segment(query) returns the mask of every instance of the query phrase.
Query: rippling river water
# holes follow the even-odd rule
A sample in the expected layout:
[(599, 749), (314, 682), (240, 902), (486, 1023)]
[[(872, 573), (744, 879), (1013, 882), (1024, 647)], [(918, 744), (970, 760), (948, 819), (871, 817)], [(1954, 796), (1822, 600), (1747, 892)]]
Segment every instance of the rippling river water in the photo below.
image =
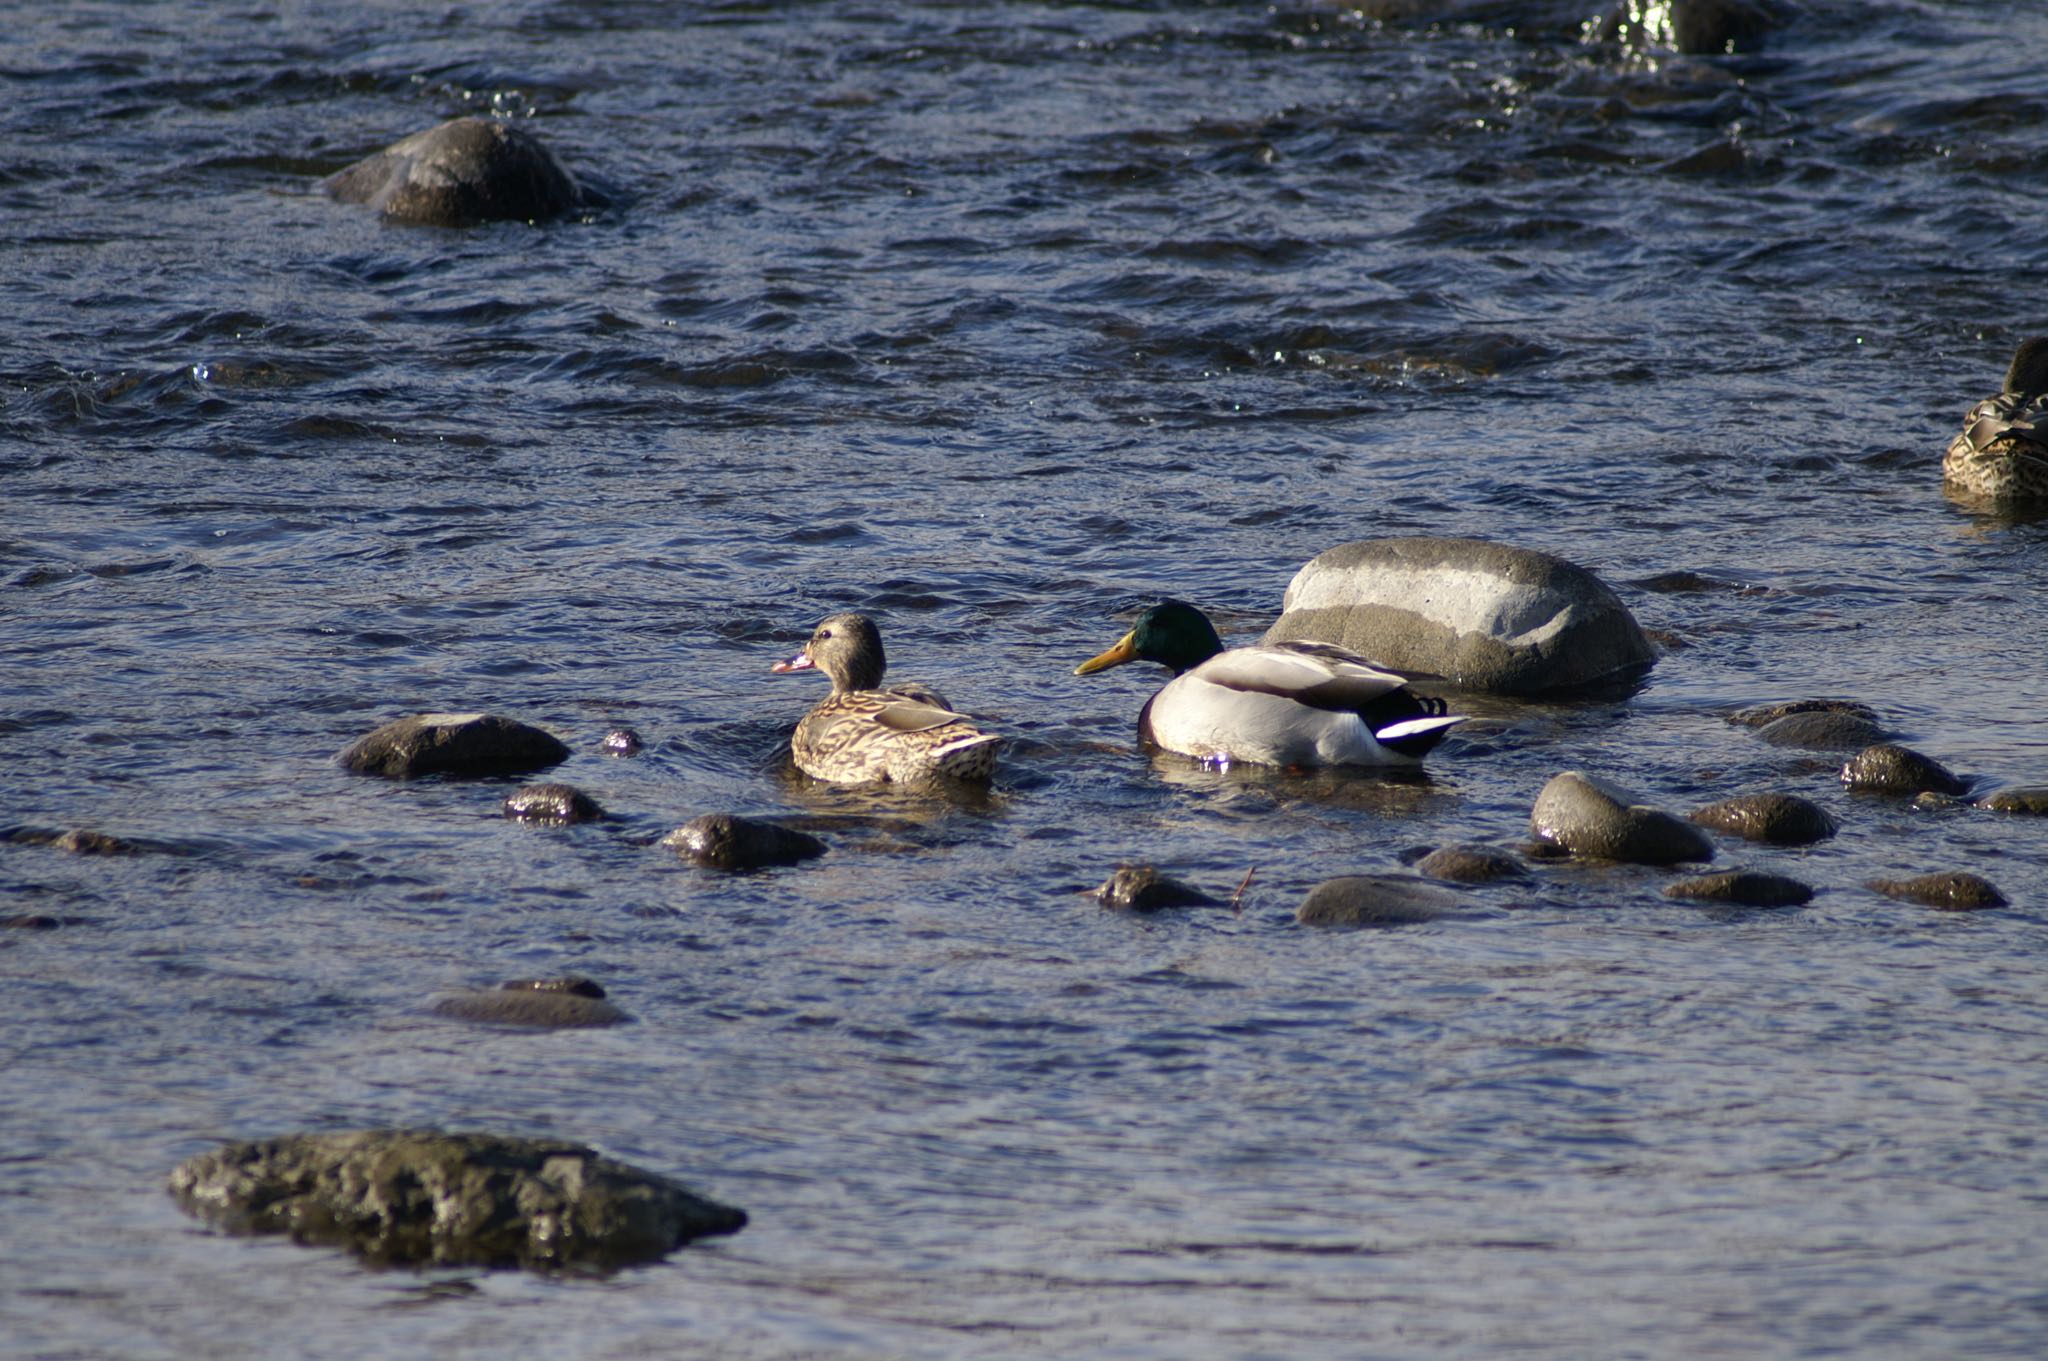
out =
[[(2048, 328), (2048, 10), (2031, 3), (1809, 3), (1756, 54), (1710, 58), (1582, 43), (1568, 25), (1387, 23), (1319, 4), (306, 4), (25, 6), (0, 57), (0, 214), (9, 304), (0, 315), (0, 714), (6, 911), (56, 923), (2, 931), (0, 1330), (8, 1356), (1402, 1357), (2036, 1357), (2048, 1349), (2043, 1155), (2048, 822), (1843, 794), (1830, 756), (1769, 748), (1724, 715), (1762, 700), (1848, 696), (1983, 789), (2048, 781), (2048, 523), (1974, 516), (1941, 498), (1940, 448), (2024, 335)], [(1532, 706), (1480, 700), (1421, 780), (1227, 775), (1147, 758), (1132, 725), (1158, 674), (1069, 675), (1162, 592), (1202, 601), (1236, 642), (1263, 629), (1300, 562), (1348, 539), (1435, 532), (1556, 551), (1602, 574), (1666, 647), (1646, 688), (1626, 701)], [(746, 1231), (606, 1279), (371, 1271), (331, 1252), (209, 1234), (163, 1194), (170, 1166), (227, 1138), (398, 1123), (575, 1137), (748, 1209)], [(1292, 920), (1308, 886), (1454, 840), (1516, 844), (1543, 781), (1573, 767), (1619, 779), (1674, 810), (1762, 788), (1819, 799), (1844, 830), (1808, 851), (1718, 850), (1820, 890), (1802, 910), (1708, 911), (1665, 900), (1661, 870), (1548, 866), (1431, 926), (1332, 934)], [(820, 687), (767, 672), (824, 613), (852, 606), (882, 619), (894, 665), (1015, 738), (989, 798), (935, 801), (823, 791), (786, 772), (786, 734)], [(393, 227), (318, 192), (323, 174), (459, 112), (520, 118), (609, 199), (577, 220), (452, 231)], [(562, 777), (619, 815), (602, 826), (539, 832), (497, 816), (506, 785), (352, 778), (328, 758), (387, 717), (453, 707), (515, 713), (572, 741)], [(597, 1034), (487, 1031), (424, 1010), (437, 990), (568, 971), (597, 977), (637, 1022)], [(806, 868), (718, 879), (650, 843), (689, 815), (723, 809), (809, 821), (833, 850)], [(1240, 909), (1121, 917), (1076, 891), (1143, 857), (1225, 896), (1255, 869)], [(1960, 867), (1994, 880), (2010, 909), (1942, 914), (1868, 892), (1866, 879)], [(144, 853), (69, 855), (49, 837), (83, 827)], [(596, 739), (624, 722), (649, 749), (611, 760)]]

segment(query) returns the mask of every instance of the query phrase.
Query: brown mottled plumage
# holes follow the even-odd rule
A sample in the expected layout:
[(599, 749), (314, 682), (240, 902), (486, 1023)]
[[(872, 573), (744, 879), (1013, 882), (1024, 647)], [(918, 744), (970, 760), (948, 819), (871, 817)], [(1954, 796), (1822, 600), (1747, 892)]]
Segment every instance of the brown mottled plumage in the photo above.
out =
[(1975, 404), (1966, 417), (1963, 430), (1950, 442), (1943, 463), (1945, 492), (1961, 500), (1993, 504), (2048, 503), (2048, 337), (2033, 337), (2020, 344), (2006, 376), (2003, 393)]
[(779, 673), (817, 668), (832, 680), (833, 691), (800, 721), (792, 737), (792, 754), (799, 769), (816, 779), (843, 784), (914, 782), (940, 776), (984, 782), (992, 776), (1000, 736), (979, 731), (968, 718), (952, 711), (938, 693), (916, 684), (881, 688), (886, 662), (878, 630), (867, 616), (836, 614), (820, 623), (799, 655), (771, 668)]

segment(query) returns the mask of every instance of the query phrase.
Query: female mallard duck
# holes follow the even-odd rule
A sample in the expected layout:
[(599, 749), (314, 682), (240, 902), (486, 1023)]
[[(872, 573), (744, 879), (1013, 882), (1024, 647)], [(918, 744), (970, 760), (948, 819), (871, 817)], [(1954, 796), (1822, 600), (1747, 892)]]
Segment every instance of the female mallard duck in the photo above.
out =
[(939, 776), (984, 781), (991, 777), (1000, 736), (980, 731), (931, 689), (913, 684), (881, 689), (886, 663), (879, 632), (867, 616), (849, 613), (831, 616), (819, 624), (799, 655), (770, 668), (779, 674), (817, 668), (832, 680), (832, 692), (800, 721), (792, 737), (792, 751), (797, 768), (818, 780), (847, 784), (913, 782)]
[(1406, 765), (1420, 761), (1462, 717), (1447, 715), (1444, 701), (1409, 693), (1404, 680), (1331, 643), (1292, 641), (1226, 650), (1208, 618), (1192, 605), (1170, 600), (1148, 609), (1114, 647), (1077, 667), (1074, 674), (1087, 675), (1134, 660), (1157, 661), (1175, 672), (1174, 677), (1145, 704), (1138, 721), (1141, 739), (1166, 750), (1207, 760), (1289, 766)]
[(2048, 337), (2033, 337), (2020, 344), (2006, 376), (2003, 393), (1975, 404), (1966, 417), (1963, 430), (1949, 444), (1943, 463), (1945, 491), (1962, 498), (1990, 502), (2048, 502)]

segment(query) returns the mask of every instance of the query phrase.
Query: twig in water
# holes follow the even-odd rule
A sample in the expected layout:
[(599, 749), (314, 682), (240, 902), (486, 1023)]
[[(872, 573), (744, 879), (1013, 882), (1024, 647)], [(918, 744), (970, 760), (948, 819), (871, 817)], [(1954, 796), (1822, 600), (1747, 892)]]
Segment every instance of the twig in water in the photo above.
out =
[(1248, 869), (1233, 895), (1229, 905), (1234, 915), (1241, 915), (1241, 901), (1256, 871), (1256, 865)]

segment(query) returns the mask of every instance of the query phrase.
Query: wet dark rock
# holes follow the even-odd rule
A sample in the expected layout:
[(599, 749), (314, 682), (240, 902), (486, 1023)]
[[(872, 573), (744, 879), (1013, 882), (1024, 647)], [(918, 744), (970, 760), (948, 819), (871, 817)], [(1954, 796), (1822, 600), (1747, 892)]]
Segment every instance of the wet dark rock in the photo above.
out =
[(1879, 716), (1868, 706), (1856, 701), (1840, 699), (1809, 699), (1752, 706), (1728, 715), (1728, 721), (1737, 725), (1761, 728), (1787, 716), (1811, 713), (1831, 713), (1860, 718), (1875, 724)]
[(143, 854), (144, 848), (138, 843), (90, 829), (72, 829), (61, 834), (50, 843), (54, 848), (76, 854), (106, 856)]
[(1667, 47), (1693, 56), (1755, 51), (1773, 29), (1783, 24), (1787, 11), (1783, 4), (1752, 0), (1622, 0), (1609, 6), (1598, 30), (1601, 39), (1639, 47)]
[(2000, 891), (1988, 881), (1972, 873), (1955, 871), (1927, 874), (1908, 879), (1876, 879), (1867, 882), (1866, 887), (1886, 896), (1945, 910), (1971, 910), (2006, 906), (2009, 902)]
[(1482, 883), (1526, 877), (1527, 872), (1519, 860), (1507, 852), (1486, 846), (1450, 845), (1434, 849), (1417, 861), (1414, 867), (1420, 873), (1430, 878), (1461, 883)]
[(607, 1158), (571, 1142), (416, 1130), (376, 1130), (335, 1134), (303, 1134), (229, 1145), (184, 1161), (171, 1175), (168, 1189), (186, 1210), (232, 1233), (286, 1233), (299, 1242), (345, 1247), (376, 1263), (456, 1266), (615, 1267), (654, 1260), (700, 1236), (735, 1232), (747, 1222), (744, 1212), (704, 1198), (679, 1183)]
[(1965, 792), (1967, 784), (1934, 760), (1905, 747), (1888, 743), (1881, 743), (1861, 750), (1842, 767), (1840, 778), (1846, 788), (1858, 791), (1903, 794), (1933, 793), (1955, 795)]
[(557, 764), (569, 755), (567, 747), (545, 731), (503, 716), (476, 713), (430, 713), (396, 720), (380, 727), (339, 753), (336, 759), (347, 769), (399, 779), (432, 774), (487, 776), (523, 774)]
[(2002, 789), (1980, 799), (1977, 806), (1993, 811), (2032, 815), (2048, 815), (2048, 786), (2030, 786)]
[(1611, 0), (1605, 6), (1569, 0), (1356, 0), (1346, 7), (1381, 22), (1476, 25), (1513, 33), (1529, 41), (1572, 41), (1587, 36), (1640, 49), (1670, 49), (1696, 56), (1757, 50), (1773, 30), (1783, 26), (1795, 10), (1781, 0)]
[(622, 757), (632, 756), (643, 749), (643, 741), (637, 732), (629, 728), (615, 728), (607, 732), (602, 740), (602, 747), (607, 754)]
[(1798, 906), (1810, 901), (1814, 894), (1811, 887), (1795, 879), (1771, 873), (1746, 870), (1731, 870), (1681, 880), (1665, 886), (1665, 897), (1739, 905), (1766, 907)]
[(1889, 735), (1887, 730), (1872, 720), (1850, 713), (1814, 711), (1789, 714), (1759, 728), (1756, 736), (1773, 746), (1826, 751), (1850, 751), (1881, 742)]
[(590, 796), (570, 785), (558, 783), (542, 783), (522, 787), (506, 797), (503, 806), (505, 816), (516, 820), (560, 824), (570, 824), (600, 820), (604, 815), (603, 810)]
[(1694, 823), (1750, 840), (1775, 845), (1805, 845), (1828, 838), (1839, 829), (1835, 819), (1816, 803), (1799, 796), (1780, 793), (1762, 793), (1733, 797), (1696, 810), (1689, 817)]
[(743, 870), (794, 863), (823, 854), (827, 844), (812, 835), (768, 821), (751, 819), (727, 813), (701, 815), (671, 832), (662, 842), (696, 864), (723, 870)]
[(1297, 910), (1297, 921), (1316, 926), (1373, 927), (1414, 924), (1434, 920), (1461, 905), (1453, 893), (1405, 875), (1357, 875), (1329, 879), (1311, 889)]
[(1206, 893), (1163, 875), (1152, 865), (1119, 866), (1093, 893), (1104, 908), (1146, 913), (1179, 906), (1213, 905), (1218, 901)]
[(497, 220), (536, 221), (560, 215), (579, 206), (582, 197), (574, 179), (536, 137), (507, 121), (464, 116), (412, 135), (329, 177), (324, 186), (338, 201), (370, 205), (392, 222), (457, 228)]
[(570, 976), (560, 978), (511, 981), (496, 989), (467, 990), (437, 998), (430, 1008), (435, 1014), (468, 1021), (535, 1028), (573, 1028), (613, 1025), (632, 1019), (607, 999), (604, 989), (589, 978)]
[(0, 840), (16, 844), (42, 846), (82, 856), (127, 856), (151, 854), (180, 855), (188, 852), (174, 844), (120, 836), (86, 828), (76, 828), (60, 832), (31, 826), (18, 826), (0, 831)]
[(1532, 831), (1537, 837), (1564, 847), (1577, 856), (1651, 864), (1712, 860), (1714, 851), (1708, 838), (1692, 824), (1666, 812), (1644, 805), (1634, 793), (1619, 785), (1574, 771), (1560, 774), (1545, 784), (1532, 809)]
[(1319, 554), (1296, 573), (1285, 593), (1283, 613), (1262, 641), (1306, 639), (1337, 643), (1396, 671), (1442, 677), (1465, 689), (1517, 695), (1615, 689), (1638, 681), (1654, 660), (1652, 645), (1619, 599), (1590, 572), (1550, 555), (1478, 540), (1422, 537), (1356, 541)]

